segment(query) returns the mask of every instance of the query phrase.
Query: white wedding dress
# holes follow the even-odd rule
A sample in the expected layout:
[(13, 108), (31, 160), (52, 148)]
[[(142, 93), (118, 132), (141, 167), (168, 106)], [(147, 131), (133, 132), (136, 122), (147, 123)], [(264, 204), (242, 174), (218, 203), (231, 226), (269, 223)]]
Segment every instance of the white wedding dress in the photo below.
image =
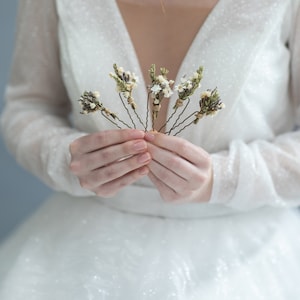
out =
[[(108, 76), (114, 62), (139, 75), (140, 83), (135, 96), (140, 114), (145, 117), (147, 92), (132, 44), (115, 1), (77, 0), (22, 0), (20, 4), (19, 25), (11, 80), (7, 89), (7, 104), (1, 118), (5, 139), (10, 150), (21, 164), (57, 191), (41, 208), (2, 245), (0, 252), (0, 300), (133, 299), (213, 300), (300, 300), (300, 216), (296, 208), (300, 203), (300, 131), (295, 130), (300, 123), (300, 0), (220, 0), (207, 19), (195, 38), (182, 63), (177, 82), (182, 74), (190, 74), (200, 65), (204, 66), (203, 90), (217, 86), (226, 108), (215, 117), (201, 120), (197, 126), (191, 126), (180, 135), (211, 153), (215, 175), (212, 199), (208, 204), (179, 204), (165, 203), (147, 178), (125, 189), (112, 199), (102, 199), (81, 188), (77, 180), (68, 170), (70, 142), (86, 133), (115, 127), (97, 114), (81, 115), (78, 99), (83, 90), (100, 90), (102, 101), (115, 110), (118, 99), (113, 80)], [(124, 120), (126, 115), (121, 108), (116, 110)]]

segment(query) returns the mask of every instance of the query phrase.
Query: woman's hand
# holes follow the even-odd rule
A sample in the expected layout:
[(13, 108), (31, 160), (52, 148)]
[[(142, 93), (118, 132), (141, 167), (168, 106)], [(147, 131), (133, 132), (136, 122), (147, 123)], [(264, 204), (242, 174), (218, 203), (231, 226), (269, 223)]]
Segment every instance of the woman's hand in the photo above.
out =
[(181, 138), (166, 135), (158, 133), (146, 133), (145, 138), (148, 142), (148, 149), (151, 155), (152, 159), (148, 166), (150, 170), (148, 176), (157, 188), (164, 200), (169, 201), (198, 202), (205, 202), (209, 201), (211, 194), (213, 177), (212, 170), (212, 166), (209, 154), (202, 149)]
[(149, 170), (146, 165), (150, 162), (151, 157), (147, 149), (147, 144), (144, 139), (145, 133), (138, 130), (124, 129), (126, 130), (112, 130), (91, 134), (80, 138), (71, 143), (70, 147), (71, 159), (70, 168), (71, 172), (79, 178), (80, 183), (83, 188), (93, 191), (99, 196), (110, 197), (114, 195), (123, 187), (131, 184), (147, 174)]

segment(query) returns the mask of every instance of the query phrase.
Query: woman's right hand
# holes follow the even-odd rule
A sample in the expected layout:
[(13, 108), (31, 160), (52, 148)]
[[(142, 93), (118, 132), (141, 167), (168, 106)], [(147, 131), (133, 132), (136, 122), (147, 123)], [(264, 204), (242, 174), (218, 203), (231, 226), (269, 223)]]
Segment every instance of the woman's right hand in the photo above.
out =
[(73, 141), (70, 145), (71, 160), (70, 167), (71, 172), (78, 177), (80, 183), (83, 188), (93, 191), (96, 195), (104, 197), (112, 197), (123, 187), (129, 185), (148, 174), (147, 164), (151, 161), (151, 157), (147, 149), (147, 144), (144, 139), (145, 134), (141, 131), (132, 129), (124, 129), (122, 130), (112, 130), (104, 131), (87, 135)]

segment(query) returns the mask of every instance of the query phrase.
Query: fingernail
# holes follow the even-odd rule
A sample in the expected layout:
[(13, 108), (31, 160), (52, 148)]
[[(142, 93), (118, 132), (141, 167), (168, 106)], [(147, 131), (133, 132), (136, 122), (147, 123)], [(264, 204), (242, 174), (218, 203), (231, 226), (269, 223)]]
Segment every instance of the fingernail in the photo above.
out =
[(133, 147), (134, 151), (141, 151), (145, 150), (147, 146), (146, 144), (147, 143), (143, 141), (139, 141), (135, 143), (134, 142)]
[(144, 138), (145, 134), (145, 132), (140, 130), (137, 130), (133, 129), (135, 130), (130, 130), (131, 139), (132, 138), (134, 139), (139, 138)]
[(141, 155), (138, 157), (139, 164), (140, 163), (147, 163), (145, 162), (150, 161), (151, 158), (149, 153), (145, 153)]
[(145, 134), (145, 138), (146, 140), (151, 142), (154, 141), (155, 137), (155, 135), (154, 134), (150, 132), (146, 132)]

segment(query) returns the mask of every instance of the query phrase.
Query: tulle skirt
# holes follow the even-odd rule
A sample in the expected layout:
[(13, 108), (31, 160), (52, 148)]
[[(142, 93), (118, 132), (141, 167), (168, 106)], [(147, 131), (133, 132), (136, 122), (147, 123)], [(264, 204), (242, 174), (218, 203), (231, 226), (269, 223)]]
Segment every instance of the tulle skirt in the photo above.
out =
[[(120, 299), (141, 300), (145, 299), (165, 300), (169, 299), (194, 300), (251, 300), (293, 300), (300, 299), (300, 216), (297, 210), (266, 208), (244, 213), (203, 216), (186, 218), (125, 211), (107, 200), (92, 198), (77, 198), (62, 194), (55, 194), (24, 224), (2, 245), (0, 252), (0, 300), (51, 300)], [(150, 197), (145, 194), (134, 200), (143, 203), (142, 197)], [(180, 210), (180, 205), (175, 209)]]

